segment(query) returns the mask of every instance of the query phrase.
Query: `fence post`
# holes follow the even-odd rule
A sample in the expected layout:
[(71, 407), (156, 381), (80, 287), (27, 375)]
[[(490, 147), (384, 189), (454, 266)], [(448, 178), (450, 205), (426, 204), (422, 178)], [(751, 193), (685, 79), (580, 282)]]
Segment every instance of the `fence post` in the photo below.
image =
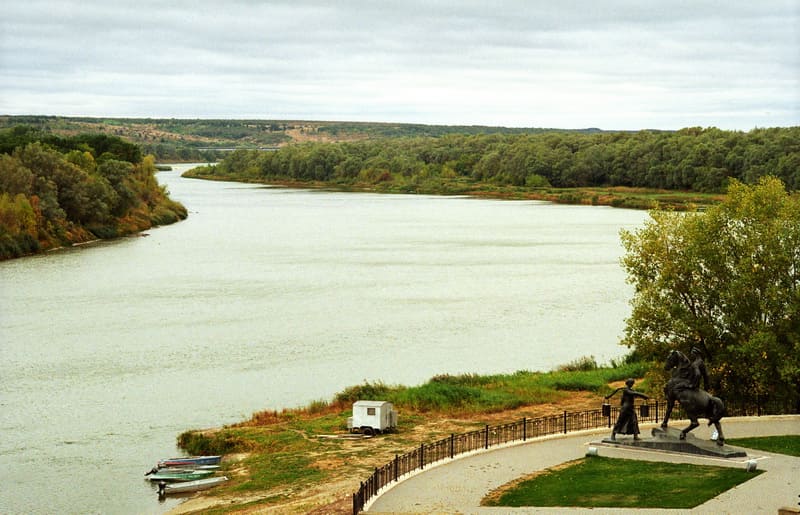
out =
[(657, 399), (655, 402), (655, 421), (656, 423), (659, 419), (659, 403)]
[(367, 495), (366, 484), (362, 480), (361, 487), (358, 491), (358, 511), (356, 511), (356, 515), (363, 509), (365, 504), (367, 500)]
[(423, 469), (424, 467), (424, 443), (420, 445), (420, 469)]
[(568, 431), (567, 430), (567, 413), (566, 409), (563, 413), (563, 431), (565, 435)]
[(399, 461), (399, 457), (397, 453), (395, 456), (394, 463), (394, 477), (395, 483), (398, 479)]
[(527, 421), (526, 417), (523, 417), (523, 441), (526, 441), (527, 437)]
[(450, 458), (453, 459), (454, 457), (454, 435), (455, 434), (451, 433), (450, 440)]
[(489, 447), (489, 427), (488, 423), (485, 427), (485, 449), (488, 449)]

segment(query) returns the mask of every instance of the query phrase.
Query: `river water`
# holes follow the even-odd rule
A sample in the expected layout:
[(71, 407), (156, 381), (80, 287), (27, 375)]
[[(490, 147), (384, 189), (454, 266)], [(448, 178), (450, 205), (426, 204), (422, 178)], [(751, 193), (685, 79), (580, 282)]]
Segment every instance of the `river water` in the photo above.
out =
[(619, 229), (640, 227), (647, 213), (620, 209), (558, 205), (531, 201), (494, 201), (469, 198), (309, 191), (182, 179), (183, 164), (158, 178), (191, 211), (187, 221), (148, 231), (147, 236), (126, 238), (0, 263), (0, 507), (0, 513), (163, 513), (179, 501), (160, 502), (143, 475), (158, 459), (176, 454), (175, 438), (181, 431), (241, 421), (257, 410), (299, 406), (367, 380), (414, 385), (441, 373), (500, 373), (523, 369), (545, 370), (589, 354), (604, 362), (626, 353), (619, 343), (631, 293), (620, 265)]

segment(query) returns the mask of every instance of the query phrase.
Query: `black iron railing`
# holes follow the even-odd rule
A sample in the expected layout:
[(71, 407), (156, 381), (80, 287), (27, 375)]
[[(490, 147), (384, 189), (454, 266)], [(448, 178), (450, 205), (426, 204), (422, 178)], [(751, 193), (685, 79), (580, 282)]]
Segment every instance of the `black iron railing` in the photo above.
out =
[[(522, 420), (495, 426), (487, 425), (482, 429), (460, 434), (452, 434), (448, 437), (431, 443), (424, 443), (406, 454), (398, 455), (391, 461), (376, 469), (366, 481), (362, 482), (358, 491), (353, 494), (353, 515), (360, 513), (368, 501), (387, 485), (414, 471), (423, 469), (428, 465), (463, 454), (486, 449), (506, 443), (551, 435), (612, 426), (619, 413), (619, 407), (613, 406), (604, 410), (600, 409), (576, 412), (567, 412), (557, 415)], [(762, 403), (756, 398), (753, 402), (726, 402), (726, 416), (758, 416), (772, 414), (796, 413), (797, 409), (790, 404)], [(637, 417), (641, 423), (659, 422), (665, 411), (666, 404), (663, 400), (640, 404)], [(677, 403), (670, 419), (685, 419), (685, 414)]]

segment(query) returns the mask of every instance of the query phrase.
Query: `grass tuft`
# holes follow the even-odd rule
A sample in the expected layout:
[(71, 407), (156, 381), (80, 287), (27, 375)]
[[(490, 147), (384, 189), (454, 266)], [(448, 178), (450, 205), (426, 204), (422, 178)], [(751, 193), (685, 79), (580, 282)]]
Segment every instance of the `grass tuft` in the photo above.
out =
[(584, 356), (566, 364), (560, 366), (557, 370), (561, 372), (580, 371), (590, 371), (598, 369), (599, 367), (594, 356)]

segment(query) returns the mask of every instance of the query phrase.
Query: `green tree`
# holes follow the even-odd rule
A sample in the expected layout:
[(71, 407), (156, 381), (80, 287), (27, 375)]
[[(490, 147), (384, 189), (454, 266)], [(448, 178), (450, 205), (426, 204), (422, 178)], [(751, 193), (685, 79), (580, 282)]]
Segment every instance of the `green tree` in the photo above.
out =
[(635, 291), (623, 342), (646, 359), (663, 360), (671, 347), (687, 350), (695, 344), (705, 350), (715, 393), (724, 397), (772, 396), (782, 401), (800, 402), (800, 198), (789, 194), (780, 179), (764, 176), (754, 187), (732, 181), (726, 201), (701, 213), (652, 212), (650, 220), (639, 231), (622, 231), (622, 240), (626, 250), (623, 263)]
[(0, 193), (0, 260), (34, 252), (40, 248), (37, 239), (38, 232), (36, 212), (28, 199), (21, 193), (12, 196), (7, 193)]
[(33, 187), (34, 175), (29, 169), (25, 167), (17, 159), (6, 154), (0, 155), (0, 193), (7, 193), (15, 195), (19, 193), (30, 195)]

